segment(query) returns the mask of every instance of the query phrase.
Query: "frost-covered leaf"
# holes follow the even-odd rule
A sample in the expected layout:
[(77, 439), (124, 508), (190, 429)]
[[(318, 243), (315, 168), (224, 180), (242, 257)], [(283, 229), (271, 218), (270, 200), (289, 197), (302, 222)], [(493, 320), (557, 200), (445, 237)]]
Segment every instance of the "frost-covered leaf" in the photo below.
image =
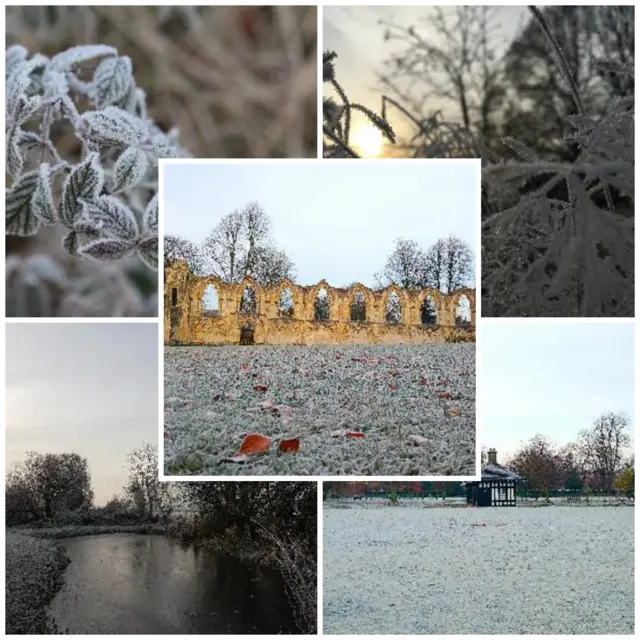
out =
[(34, 148), (43, 146), (44, 142), (41, 136), (36, 133), (29, 131), (20, 130), (18, 143), (21, 149), (26, 150)]
[(22, 138), (22, 130), (17, 126), (6, 132), (6, 165), (7, 171), (12, 177), (15, 180), (19, 179), (23, 169), (24, 164), (24, 160), (20, 146), (20, 141)]
[(38, 184), (34, 192), (31, 202), (31, 207), (34, 214), (47, 224), (52, 224), (56, 222), (57, 216), (57, 212), (53, 197), (52, 188), (52, 178), (49, 163), (43, 163), (39, 169)]
[(5, 57), (5, 80), (7, 80), (11, 74), (15, 71), (17, 67), (25, 61), (29, 51), (23, 45), (13, 45), (6, 50)]
[(54, 56), (49, 63), (49, 68), (53, 70), (60, 71), (68, 70), (76, 64), (100, 57), (113, 55), (117, 55), (117, 50), (113, 47), (105, 45), (78, 45), (70, 48)]
[(145, 232), (158, 233), (158, 195), (156, 194), (146, 207), (143, 218), (143, 227)]
[(135, 240), (139, 235), (138, 223), (135, 216), (125, 204), (113, 196), (101, 196), (93, 201), (83, 201), (83, 216), (79, 221), (90, 224), (98, 231), (110, 236), (127, 240)]
[(138, 245), (138, 251), (141, 257), (148, 266), (155, 270), (158, 270), (158, 236), (144, 238)]
[(136, 147), (130, 147), (123, 152), (119, 157), (114, 168), (114, 178), (113, 193), (126, 190), (137, 185), (144, 177), (149, 166), (146, 153), (142, 150)]
[(22, 175), (6, 194), (6, 235), (28, 236), (33, 235), (39, 230), (41, 222), (39, 218), (33, 213), (31, 206), (31, 201), (39, 181), (39, 171), (32, 171)]
[(92, 98), (96, 106), (100, 109), (109, 105), (112, 105), (125, 97), (133, 83), (132, 66), (131, 59), (126, 56), (120, 56), (105, 59), (98, 66), (95, 72), (93, 80), (93, 89)]
[(99, 261), (109, 261), (118, 260), (128, 255), (134, 250), (136, 246), (135, 242), (113, 238), (106, 238), (97, 240), (84, 245), (78, 249), (78, 254)]
[(104, 172), (99, 163), (99, 157), (97, 153), (91, 153), (86, 160), (76, 166), (66, 179), (63, 188), (61, 202), (61, 221), (71, 229), (81, 209), (80, 200), (93, 201), (99, 196), (104, 184)]
[(82, 118), (87, 139), (102, 145), (119, 147), (140, 146), (148, 136), (147, 127), (141, 120), (117, 107), (111, 106), (99, 111), (90, 111), (83, 114)]
[(76, 231), (73, 230), (66, 234), (62, 241), (62, 246), (68, 254), (73, 256), (77, 255), (78, 245), (78, 236)]

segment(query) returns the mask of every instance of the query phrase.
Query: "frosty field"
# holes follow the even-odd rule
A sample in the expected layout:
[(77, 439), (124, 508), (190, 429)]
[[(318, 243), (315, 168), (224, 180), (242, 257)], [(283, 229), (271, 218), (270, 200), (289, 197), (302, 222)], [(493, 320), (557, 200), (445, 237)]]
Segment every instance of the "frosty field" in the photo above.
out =
[[(475, 343), (423, 345), (266, 347), (166, 347), (164, 369), (165, 391), (164, 471), (170, 475), (474, 475), (475, 471)], [(224, 462), (238, 451), (245, 434), (257, 432), (273, 440), (267, 453), (250, 455), (244, 464)], [(279, 441), (298, 437), (300, 446), (297, 453), (278, 453)]]
[(634, 576), (633, 507), (599, 507), (577, 508), (554, 506), (536, 509), (495, 508), (469, 509), (373, 508), (361, 507), (338, 509), (324, 505), (324, 633), (331, 634), (632, 634), (634, 627)]

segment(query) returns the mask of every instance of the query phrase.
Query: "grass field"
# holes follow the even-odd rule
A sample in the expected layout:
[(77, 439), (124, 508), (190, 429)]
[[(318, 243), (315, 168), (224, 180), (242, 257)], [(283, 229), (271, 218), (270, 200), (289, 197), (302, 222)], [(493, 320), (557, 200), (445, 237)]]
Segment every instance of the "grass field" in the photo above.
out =
[[(432, 345), (268, 347), (247, 348), (229, 347), (165, 347), (165, 425), (164, 452), (165, 470), (168, 475), (474, 475), (475, 469), (475, 344), (436, 344)], [(224, 461), (237, 452), (246, 433), (258, 432), (274, 441), (267, 453), (250, 456), (243, 465)], [(278, 454), (279, 441), (298, 437), (300, 444), (299, 452)]]
[(634, 627), (634, 509), (625, 506), (576, 508), (555, 506), (544, 508), (427, 509), (423, 508), (324, 508), (324, 632), (330, 634), (632, 634)]

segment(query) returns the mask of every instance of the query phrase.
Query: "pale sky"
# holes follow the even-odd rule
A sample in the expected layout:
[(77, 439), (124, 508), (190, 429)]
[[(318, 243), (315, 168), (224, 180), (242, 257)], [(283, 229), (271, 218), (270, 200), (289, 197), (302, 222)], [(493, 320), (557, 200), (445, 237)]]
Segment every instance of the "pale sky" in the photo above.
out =
[(372, 287), (374, 273), (382, 270), (397, 238), (413, 239), (425, 249), (438, 240), (453, 234), (467, 242), (476, 252), (476, 221), (479, 217), (479, 161), (434, 160), (403, 162), (380, 161), (334, 162), (308, 160), (294, 163), (192, 164), (165, 164), (163, 207), (166, 234), (185, 237), (195, 242), (202, 242), (224, 215), (253, 201), (259, 202), (272, 222), (271, 234), (277, 246), (288, 253), (296, 265), (298, 285), (314, 284), (325, 278), (330, 285), (340, 287), (356, 281)]
[[(334, 50), (338, 55), (336, 62), (336, 77), (351, 101), (361, 103), (380, 115), (381, 107), (382, 87), (379, 83), (377, 73), (385, 73), (383, 61), (393, 54), (404, 50), (404, 43), (397, 40), (384, 40), (386, 26), (378, 24), (379, 20), (389, 21), (405, 27), (414, 26), (419, 34), (436, 44), (440, 42), (441, 37), (426, 23), (432, 8), (412, 6), (378, 6), (370, 7), (352, 6), (348, 7), (328, 6), (323, 8), (323, 50)], [(528, 12), (525, 6), (496, 7), (495, 30), (491, 31), (497, 51), (502, 51), (528, 17)], [(429, 101), (427, 111), (442, 110), (444, 115), (459, 122), (459, 110), (448, 103)], [(399, 133), (406, 133), (409, 129), (403, 118), (390, 110), (388, 118)], [(335, 97), (334, 90), (325, 84), (324, 95)], [(354, 124), (365, 117), (356, 113), (354, 117)]]
[(24, 459), (26, 452), (53, 453), (75, 452), (88, 459), (97, 506), (103, 504), (115, 494), (120, 493), (127, 477), (126, 454), (147, 442), (158, 443), (158, 326), (153, 324), (61, 324), (38, 324), (8, 324), (6, 328), (7, 359), (6, 370), (6, 465), (8, 470), (15, 461)]
[(618, 324), (591, 322), (548, 323), (515, 320), (507, 323), (482, 320), (477, 330), (478, 342), (477, 382), (479, 438), (484, 447), (497, 449), (499, 462), (517, 451), (520, 444), (541, 433), (560, 446), (574, 441), (579, 431), (590, 427), (599, 416), (608, 412), (627, 412), (633, 426), (634, 404), (634, 351), (633, 322)]

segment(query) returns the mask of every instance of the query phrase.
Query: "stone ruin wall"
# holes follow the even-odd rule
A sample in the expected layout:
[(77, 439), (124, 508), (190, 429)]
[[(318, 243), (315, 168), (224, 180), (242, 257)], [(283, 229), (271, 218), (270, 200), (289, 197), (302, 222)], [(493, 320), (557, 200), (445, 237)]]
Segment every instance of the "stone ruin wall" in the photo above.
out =
[[(435, 290), (407, 291), (392, 285), (380, 291), (374, 291), (358, 283), (346, 289), (332, 288), (324, 280), (313, 286), (300, 286), (285, 280), (275, 287), (262, 287), (249, 277), (237, 284), (225, 284), (215, 276), (201, 277), (190, 274), (186, 262), (179, 262), (165, 269), (164, 302), (164, 344), (240, 345), (242, 328), (249, 326), (253, 329), (253, 343), (258, 344), (375, 344), (447, 342), (462, 342), (475, 341), (475, 290), (465, 288), (448, 295)], [(389, 323), (385, 321), (386, 302), (393, 291), (399, 296), (402, 317), (399, 323)], [(456, 326), (455, 315), (458, 302), (464, 294), (470, 303), (471, 324), (466, 327)], [(315, 297), (323, 287), (327, 293), (330, 311), (329, 320), (315, 320)], [(215, 286), (218, 298), (218, 309), (216, 315), (204, 315), (203, 310), (203, 297), (209, 284)], [(421, 306), (428, 295), (432, 296), (437, 316), (436, 325), (422, 325), (421, 320)], [(363, 294), (365, 304), (366, 322), (351, 321), (351, 305), (358, 290)], [(255, 291), (256, 310), (253, 314), (240, 313), (241, 299), (247, 285)], [(287, 287), (292, 293), (293, 317), (279, 317), (279, 304), (282, 292)]]

